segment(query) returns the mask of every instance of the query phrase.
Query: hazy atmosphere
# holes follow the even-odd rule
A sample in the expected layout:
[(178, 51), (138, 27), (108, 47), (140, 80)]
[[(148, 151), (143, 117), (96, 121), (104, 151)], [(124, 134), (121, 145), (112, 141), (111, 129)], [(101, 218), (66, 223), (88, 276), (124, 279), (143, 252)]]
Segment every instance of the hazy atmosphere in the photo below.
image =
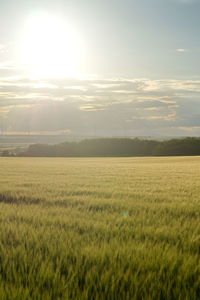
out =
[(0, 133), (12, 134), (28, 133), (47, 134), (61, 134), (101, 136), (200, 136), (200, 73), (200, 37), (199, 1), (182, 0), (125, 0), (111, 0), (41, 1), (8, 0), (0, 2)]
[(200, 300), (200, 156), (200, 0), (0, 0), (0, 253), (0, 300), (187, 300)]

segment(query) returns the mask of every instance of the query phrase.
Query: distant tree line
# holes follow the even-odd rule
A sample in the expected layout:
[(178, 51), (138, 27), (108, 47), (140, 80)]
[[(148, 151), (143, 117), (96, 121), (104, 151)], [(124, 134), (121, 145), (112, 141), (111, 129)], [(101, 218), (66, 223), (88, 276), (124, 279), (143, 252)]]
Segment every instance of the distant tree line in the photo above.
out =
[(54, 145), (42, 144), (34, 144), (29, 146), (28, 149), (20, 153), (14, 154), (7, 151), (2, 153), (2, 156), (9, 156), (38, 157), (109, 157), (120, 157), (143, 156), (179, 156), (200, 155), (200, 138), (192, 138), (174, 139), (162, 141), (150, 140), (146, 140), (137, 138), (133, 139), (129, 138), (99, 138), (97, 139), (88, 139), (78, 142), (67, 142), (59, 144)]

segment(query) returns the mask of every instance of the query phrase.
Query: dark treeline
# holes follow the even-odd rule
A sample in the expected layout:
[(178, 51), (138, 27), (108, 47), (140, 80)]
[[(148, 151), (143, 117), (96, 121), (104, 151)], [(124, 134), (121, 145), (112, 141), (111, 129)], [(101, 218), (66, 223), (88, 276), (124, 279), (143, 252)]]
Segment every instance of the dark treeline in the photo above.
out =
[[(101, 138), (97, 139), (88, 139), (78, 142), (67, 142), (55, 145), (39, 144), (30, 145), (28, 149), (14, 156), (37, 157), (84, 157), (90, 156), (99, 157), (114, 156), (112, 157), (123, 156), (177, 156), (200, 155), (200, 138), (194, 138), (174, 139), (163, 141), (150, 140), (123, 138)], [(10, 153), (2, 153), (3, 156), (13, 156), (13, 153)]]

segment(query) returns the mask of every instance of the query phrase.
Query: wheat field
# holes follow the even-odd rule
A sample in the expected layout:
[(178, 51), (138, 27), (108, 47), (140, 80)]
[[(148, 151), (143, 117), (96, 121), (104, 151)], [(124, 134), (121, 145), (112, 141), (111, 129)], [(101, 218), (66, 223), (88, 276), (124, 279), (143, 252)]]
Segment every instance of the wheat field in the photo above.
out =
[(200, 157), (130, 158), (0, 158), (0, 299), (44, 299), (87, 300), (136, 299), (166, 299), (171, 300), (200, 299)]

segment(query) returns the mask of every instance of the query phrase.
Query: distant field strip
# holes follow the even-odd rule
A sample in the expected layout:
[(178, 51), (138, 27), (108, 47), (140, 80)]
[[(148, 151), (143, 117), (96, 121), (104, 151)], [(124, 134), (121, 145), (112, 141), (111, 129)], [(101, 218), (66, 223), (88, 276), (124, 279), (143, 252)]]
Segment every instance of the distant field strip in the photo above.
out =
[(165, 299), (169, 300), (200, 299), (200, 157), (129, 158), (0, 158), (0, 299), (24, 299), (102, 300), (121, 299)]

